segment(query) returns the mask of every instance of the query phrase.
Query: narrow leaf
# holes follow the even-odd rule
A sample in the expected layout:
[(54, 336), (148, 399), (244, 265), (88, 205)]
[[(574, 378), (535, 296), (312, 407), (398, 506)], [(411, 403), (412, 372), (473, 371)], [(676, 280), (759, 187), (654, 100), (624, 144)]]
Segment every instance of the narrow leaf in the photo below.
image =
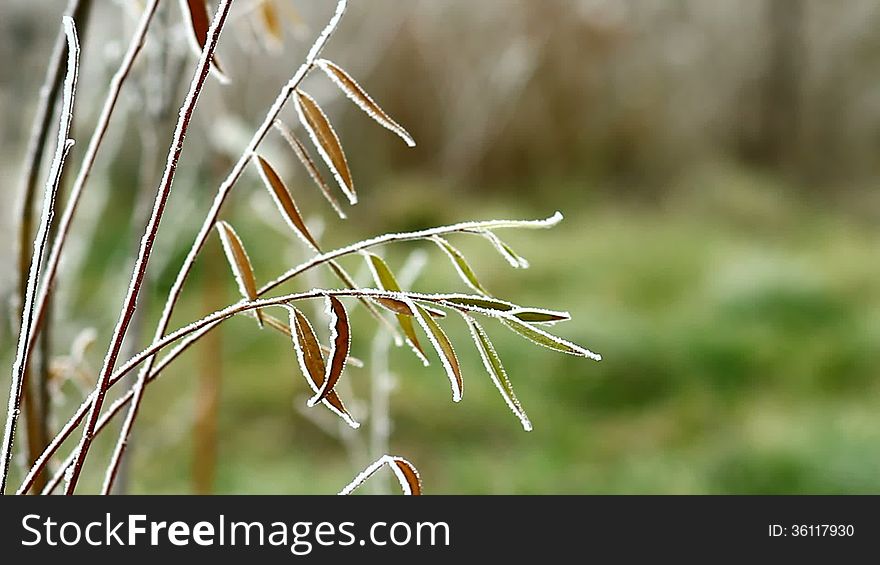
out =
[(436, 321), (419, 305), (408, 298), (404, 301), (409, 305), (416, 319), (425, 332), (440, 357), (443, 365), (451, 384), (453, 402), (461, 401), (463, 390), (463, 381), (459, 363), (452, 344), (445, 333)]
[(418, 495), (422, 494), (422, 489), (421, 480), (418, 472), (414, 465), (402, 457), (385, 455), (370, 465), (349, 483), (338, 495), (349, 495), (360, 486), (381, 468), (387, 465), (392, 471), (399, 482), (404, 495)]
[(500, 319), (508, 327), (536, 344), (561, 352), (577, 356), (586, 357), (598, 361), (602, 360), (602, 356), (575, 344), (546, 332), (540, 329), (525, 323), (513, 317), (506, 316)]
[(350, 99), (368, 115), (381, 125), (399, 136), (410, 147), (415, 147), (415, 142), (409, 133), (389, 116), (363, 89), (348, 73), (331, 61), (325, 59), (321, 59), (315, 62), (346, 95)]
[[(301, 371), (314, 392), (319, 392), (324, 382), (326, 369), (320, 346), (311, 325), (306, 317), (297, 309), (291, 306), (287, 308), (290, 315), (290, 327), (293, 329), (292, 333), (293, 341)], [(358, 428), (360, 424), (354, 421), (335, 391), (330, 391), (321, 402), (344, 420), (351, 428)]]
[(532, 431), (532, 425), (514, 392), (506, 371), (492, 343), (483, 328), (470, 316), (462, 314), (469, 327), (473, 338), (487, 371), (496, 387), (510, 409), (519, 419), (525, 431)]
[(496, 249), (509, 264), (513, 267), (526, 269), (530, 266), (528, 261), (519, 255), (507, 244), (491, 231), (486, 230), (480, 232)]
[(438, 236), (435, 236), (430, 239), (437, 244), (445, 253), (449, 258), (460, 277), (469, 287), (482, 294), (489, 295), (478, 279), (473, 270), (462, 253), (443, 238)]
[[(189, 31), (190, 42), (197, 56), (200, 56), (207, 41), (210, 24), (210, 18), (208, 12), (207, 3), (203, 0), (180, 0), (181, 8), (187, 22)], [(221, 83), (225, 84), (229, 82), (228, 78), (222, 70), (216, 55), (213, 55), (211, 63), (211, 69), (212, 73)]]
[(333, 174), (341, 189), (346, 195), (352, 205), (357, 204), (357, 198), (348, 164), (340, 142), (326, 115), (314, 99), (303, 91), (297, 90), (294, 99), (295, 107), (302, 124), (307, 131), (314, 145)]
[(330, 340), (331, 345), (330, 362), (327, 366), (324, 380), (319, 390), (308, 402), (308, 406), (313, 406), (318, 402), (326, 398), (329, 392), (333, 391), (344, 369), (350, 350), (351, 334), (348, 316), (343, 304), (340, 300), (333, 296), (328, 296), (328, 305), (331, 317), (330, 325), (331, 329)]
[[(251, 262), (240, 239), (234, 230), (228, 223), (221, 221), (216, 224), (221, 240), (224, 252), (232, 270), (240, 292), (245, 299), (252, 301), (258, 298), (257, 286)], [(260, 328), (263, 324), (263, 317), (261, 312), (258, 308), (255, 312)]]
[(319, 245), (309, 231), (297, 207), (284, 183), (271, 165), (261, 156), (255, 155), (260, 175), (269, 191), (273, 200), (286, 221), (293, 231), (308, 245), (317, 252)]
[[(401, 289), (394, 275), (384, 260), (375, 254), (369, 253), (365, 253), (369, 267), (378, 285), (383, 289), (390, 292), (401, 292)], [(429, 363), (416, 334), (412, 319), (412, 313), (407, 307), (407, 312), (397, 312), (396, 317), (407, 342), (417, 356), (426, 367)], [(405, 303), (401, 303), (405, 307)]]
[(341, 219), (346, 219), (346, 214), (342, 209), (338, 201), (332, 193), (330, 188), (327, 184), (303, 143), (295, 136), (288, 126), (279, 120), (275, 120), (274, 124), (276, 128), (281, 134), (305, 168), (312, 179), (327, 200)]
[(570, 314), (566, 312), (534, 308), (524, 308), (502, 300), (488, 297), (474, 297), (466, 295), (438, 295), (438, 299), (446, 303), (467, 310), (497, 317), (505, 313), (516, 318), (521, 321), (533, 323), (551, 323), (570, 320)]

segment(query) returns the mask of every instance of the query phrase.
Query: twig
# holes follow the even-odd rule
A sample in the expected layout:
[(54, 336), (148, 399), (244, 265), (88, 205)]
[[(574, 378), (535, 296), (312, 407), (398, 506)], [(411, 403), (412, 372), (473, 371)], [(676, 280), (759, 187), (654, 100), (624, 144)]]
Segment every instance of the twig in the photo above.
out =
[(15, 431), (20, 411), (24, 380), (23, 376), (29, 348), (29, 337), (34, 321), (34, 303), (40, 267), (48, 240), (50, 223), (54, 212), (54, 204), (66, 155), (74, 142), (67, 137), (70, 131), (78, 70), (79, 48), (74, 21), (70, 16), (64, 16), (63, 21), (68, 44), (67, 67), (63, 87), (62, 106), (55, 153), (49, 175), (46, 182), (42, 216), (34, 243), (34, 251), (30, 262), (25, 301), (22, 307), (22, 319), (11, 383), (7, 418), (2, 449), (0, 479), (0, 494), (5, 493), (12, 453)]
[(142, 49), (148, 29), (158, 6), (160, 0), (152, 0), (145, 9), (125, 56), (113, 78), (98, 121), (90, 141), (69, 198), (59, 224), (58, 232), (44, 270), (43, 281), (37, 301), (34, 331), (30, 337), (30, 347), (34, 343), (42, 325), (48, 299), (51, 294), (63, 250), (84, 188), (92, 170), (98, 151), (103, 141), (121, 91), (134, 63)]
[[(220, 186), (209, 211), (181, 267), (169, 293), (154, 335), (154, 342), (162, 337), (167, 329), (174, 308), (182, 292), (183, 287), (192, 269), (197, 257), (211, 233), (229, 194), (251, 159), (252, 155), (270, 129), (293, 92), (312, 69), (315, 61), (336, 29), (347, 7), (347, 0), (339, 0), (334, 15), (312, 46), (305, 60), (281, 91), (268, 111), (266, 116), (233, 168)], [(135, 387), (135, 396), (125, 420), (105, 476), (105, 490), (111, 487), (125, 449), (128, 438), (142, 400), (145, 381), (152, 367), (151, 359), (140, 372)]]
[(146, 271), (154, 242), (167, 201), (182, 151), (184, 138), (190, 124), (199, 95), (206, 79), (217, 43), (231, 5), (232, 0), (222, 0), (213, 19), (191, 86), (180, 112), (167, 159), (165, 171), (159, 186), (152, 213), (139, 249), (130, 284), (108, 351), (98, 378), (95, 395), (73, 466), (67, 478), (65, 494), (73, 494), (89, 449), (107, 390), (109, 378), (114, 367), (128, 327), (136, 308), (137, 299)]

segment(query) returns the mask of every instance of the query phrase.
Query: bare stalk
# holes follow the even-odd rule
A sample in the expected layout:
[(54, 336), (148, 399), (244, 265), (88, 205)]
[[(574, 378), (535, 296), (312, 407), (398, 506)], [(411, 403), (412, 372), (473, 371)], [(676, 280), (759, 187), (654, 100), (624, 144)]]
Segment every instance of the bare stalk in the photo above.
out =
[(157, 192), (153, 210), (140, 247), (123, 307), (98, 379), (95, 395), (73, 466), (67, 478), (65, 494), (73, 494), (94, 436), (94, 432), (106, 394), (110, 377), (116, 362), (123, 340), (136, 308), (138, 295), (145, 275), (154, 242), (167, 201), (182, 151), (184, 139), (190, 123), (202, 88), (207, 77), (215, 48), (233, 0), (222, 0), (213, 19), (191, 86), (181, 110), (168, 155), (165, 170)]
[[(167, 297), (165, 305), (154, 335), (154, 341), (160, 339), (168, 328), (173, 310), (179, 299), (186, 281), (200, 252), (211, 233), (229, 193), (237, 182), (261, 142), (273, 125), (288, 99), (311, 70), (342, 18), (347, 6), (347, 0), (339, 0), (334, 15), (310, 49), (304, 62), (281, 90), (278, 96), (268, 111), (266, 116), (229, 174), (220, 186), (214, 200)], [(105, 491), (111, 488), (142, 400), (145, 381), (152, 367), (151, 359), (139, 374), (135, 387), (135, 394), (121, 431), (109, 466), (105, 478)]]
[(151, 0), (144, 12), (119, 68), (111, 80), (110, 88), (97, 123), (71, 191), (70, 196), (60, 221), (57, 235), (44, 269), (43, 280), (36, 304), (35, 327), (29, 339), (31, 348), (41, 328), (46, 312), (46, 305), (53, 288), (63, 249), (84, 188), (89, 178), (99, 149), (103, 141), (118, 100), (122, 87), (129, 75), (132, 67), (143, 47), (148, 29), (158, 6), (160, 0)]
[[(51, 129), (53, 113), (64, 78), (64, 65), (68, 48), (66, 34), (62, 25), (59, 30), (42, 87), (26, 155), (21, 185), (18, 215), (19, 220), (18, 233), (18, 307), (22, 307), (26, 300), (29, 267), (31, 259), (31, 243), (33, 239), (34, 208), (36, 196), (37, 180)], [(47, 436), (47, 415), (42, 407), (45, 385), (41, 368), (41, 378), (36, 387), (29, 386), (30, 362), (24, 362), (22, 399), (27, 427), (27, 462), (33, 462), (45, 443)], [(91, 0), (70, 0), (65, 11), (77, 24), (80, 34), (84, 34), (91, 6)]]
[(42, 216), (34, 243), (34, 248), (28, 271), (27, 286), (24, 303), (22, 307), (22, 319), (11, 383), (7, 418), (2, 449), (0, 479), (0, 494), (5, 493), (11, 459), (15, 432), (21, 407), (21, 398), (24, 387), (24, 375), (29, 349), (29, 337), (34, 321), (34, 304), (40, 267), (48, 240), (51, 221), (54, 211), (54, 204), (66, 156), (73, 143), (68, 137), (70, 131), (78, 70), (79, 48), (74, 21), (70, 16), (64, 16), (63, 20), (68, 46), (67, 67), (63, 87), (62, 106), (55, 153), (49, 175), (46, 182)]

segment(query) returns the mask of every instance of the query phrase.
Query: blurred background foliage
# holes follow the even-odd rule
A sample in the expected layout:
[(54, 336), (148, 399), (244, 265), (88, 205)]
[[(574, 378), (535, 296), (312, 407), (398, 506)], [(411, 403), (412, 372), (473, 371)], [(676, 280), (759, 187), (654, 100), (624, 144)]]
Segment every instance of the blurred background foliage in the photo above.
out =
[[(498, 327), (487, 325), (536, 431), (524, 434), (486, 376), (463, 328), (451, 323), (466, 377), (464, 401), (453, 406), (439, 363), (423, 369), (406, 350), (393, 350), (390, 361), (398, 385), (392, 396), (390, 450), (417, 463), (429, 493), (840, 493), (880, 491), (880, 381), (876, 365), (880, 351), (880, 203), (876, 195), (880, 142), (880, 4), (870, 0), (831, 3), (820, 0), (487, 0), (356, 0), (326, 55), (351, 72), (420, 143), (413, 151), (374, 125), (317, 74), (304, 85), (327, 109), (344, 143), (362, 198), (346, 223), (337, 221), (279, 138), (271, 134), (264, 146), (328, 249), (381, 233), (474, 219), (546, 217), (560, 208), (567, 221), (548, 232), (510, 233), (509, 242), (533, 263), (529, 271), (513, 271), (484, 245), (458, 238), (487, 288), (520, 304), (571, 310), (574, 320), (555, 329), (605, 356), (599, 365), (533, 347)], [(197, 347), (149, 390), (136, 434), (129, 488), (132, 492), (192, 492), (200, 373), (211, 372), (220, 381), (216, 492), (335, 493), (370, 459), (368, 450), (346, 449), (301, 412), (305, 391), (288, 342), (242, 318), (227, 322), (217, 344)], [(184, 42), (177, 2), (167, 2), (115, 120), (82, 209), (59, 286), (52, 354), (66, 356), (86, 326), (97, 331), (85, 362), (99, 366), (124, 291), (138, 229), (138, 194), (155, 189), (162, 154), (194, 59)], [(328, 1), (276, 0), (286, 17), (283, 49), (267, 50), (251, 3), (241, 1), (219, 47), (233, 84), (208, 83), (187, 146), (151, 270), (152, 282), (143, 306), (147, 334), (215, 188), (329, 13)], [(7, 205), (0, 207), (0, 291), (4, 297), (0, 355), (10, 367), (13, 336), (15, 190), (34, 106), (64, 1), (0, 3), (0, 190)], [(97, 2), (84, 46), (73, 159), (77, 164), (109, 79), (133, 29), (138, 1)], [(263, 281), (305, 257), (283, 225), (253, 170), (248, 170), (225, 214), (241, 235)], [(212, 269), (200, 261), (172, 327), (239, 298), (225, 265)], [(384, 250), (393, 269), (420, 246), (431, 258), (416, 290), (464, 290), (443, 256), (426, 245), (406, 244)], [(356, 308), (353, 353), (369, 362), (375, 323)], [(59, 384), (57, 420), (82, 398), (76, 383)], [(346, 370), (354, 398), (367, 399), (369, 367)], [(94, 482), (106, 457), (98, 450), (91, 459)], [(360, 262), (345, 263), (365, 281)], [(290, 286), (334, 283), (318, 278)], [(208, 362), (214, 348), (223, 364)]]

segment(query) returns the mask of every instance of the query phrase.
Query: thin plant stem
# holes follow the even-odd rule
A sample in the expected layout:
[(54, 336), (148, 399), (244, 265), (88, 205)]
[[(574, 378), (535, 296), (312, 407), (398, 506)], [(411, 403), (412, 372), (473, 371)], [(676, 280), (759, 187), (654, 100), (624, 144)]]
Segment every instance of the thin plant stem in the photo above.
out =
[(85, 186), (88, 180), (100, 147), (103, 141), (120, 95), (121, 90), (144, 44), (147, 32), (160, 0), (151, 0), (144, 12), (119, 68), (110, 82), (110, 89), (105, 99), (101, 113), (82, 162), (60, 221), (57, 235), (44, 269), (43, 279), (36, 307), (36, 323), (30, 339), (32, 346), (40, 330), (45, 315), (46, 305), (53, 288), (62, 253)]
[[(243, 173), (252, 156), (272, 126), (291, 95), (311, 70), (342, 18), (347, 7), (347, 0), (339, 0), (334, 15), (312, 46), (304, 62), (281, 90), (254, 135), (226, 178), (221, 184), (202, 225), (182, 265), (170, 290), (154, 335), (154, 342), (162, 337), (167, 329), (175, 306), (180, 297), (185, 283), (200, 252), (212, 231), (228, 195)], [(151, 359), (140, 372), (135, 387), (135, 394), (116, 444), (104, 481), (104, 490), (107, 491), (112, 485), (126, 447), (131, 430), (138, 413), (144, 392), (144, 385), (152, 367)]]
[(109, 381), (127, 330), (136, 309), (138, 296), (143, 282), (157, 232), (169, 195), (184, 144), (184, 139), (193, 115), (199, 96), (208, 74), (215, 49), (233, 0), (222, 0), (214, 17), (188, 93), (181, 109), (167, 158), (165, 170), (157, 192), (152, 213), (137, 256), (130, 283), (116, 327), (101, 370), (99, 374), (95, 397), (91, 407), (73, 465), (66, 480), (65, 494), (73, 494), (94, 436), (94, 432), (107, 391)]
[(11, 382), (7, 417), (0, 461), (0, 494), (4, 494), (8, 478), (15, 432), (21, 408), (21, 399), (24, 388), (24, 374), (29, 348), (29, 337), (34, 321), (34, 301), (37, 289), (37, 280), (48, 240), (51, 221), (54, 211), (54, 204), (66, 156), (73, 143), (68, 137), (72, 121), (72, 115), (78, 72), (79, 48), (74, 21), (70, 16), (64, 16), (63, 21), (68, 44), (67, 51), (68, 55), (55, 153), (49, 175), (46, 181), (42, 215), (40, 223), (34, 243), (34, 248), (29, 267), (25, 301), (22, 307), (22, 318)]

